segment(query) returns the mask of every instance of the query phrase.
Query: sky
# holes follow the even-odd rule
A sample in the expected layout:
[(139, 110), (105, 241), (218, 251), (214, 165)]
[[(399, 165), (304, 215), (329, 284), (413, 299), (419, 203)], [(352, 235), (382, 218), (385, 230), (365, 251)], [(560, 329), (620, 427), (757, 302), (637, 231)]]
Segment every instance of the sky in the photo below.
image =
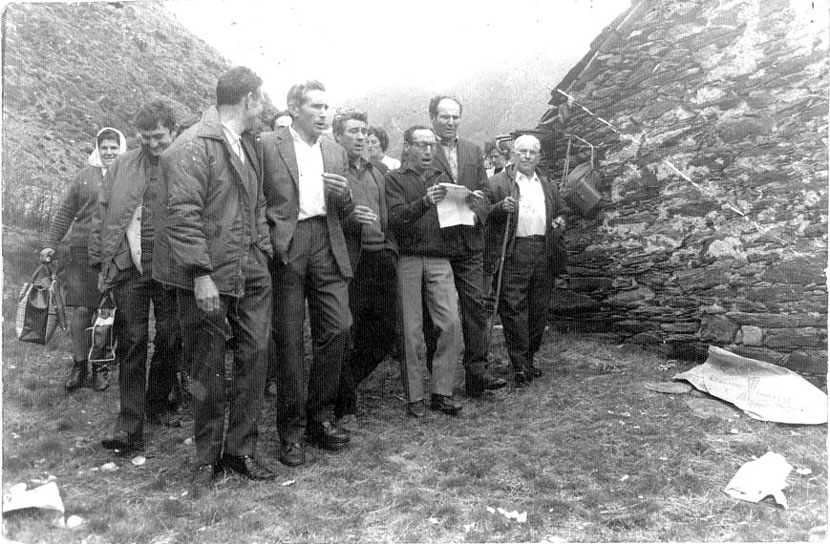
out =
[(264, 79), (264, 89), (277, 107), (284, 107), (286, 90), (294, 83), (316, 78), (326, 84), (329, 97), (334, 105), (365, 92), (390, 86), (417, 86), (436, 89), (449, 87), (473, 73), (507, 63), (528, 63), (542, 50), (554, 62), (560, 59), (574, 65), (587, 52), (590, 42), (618, 15), (630, 5), (631, 0), (481, 0), (477, 2), (445, 0), (420, 0), (408, 2), (389, 0), (312, 0), (269, 2), (250, 0), (165, 0), (164, 4), (182, 24), (224, 54), (231, 63), (249, 66)]

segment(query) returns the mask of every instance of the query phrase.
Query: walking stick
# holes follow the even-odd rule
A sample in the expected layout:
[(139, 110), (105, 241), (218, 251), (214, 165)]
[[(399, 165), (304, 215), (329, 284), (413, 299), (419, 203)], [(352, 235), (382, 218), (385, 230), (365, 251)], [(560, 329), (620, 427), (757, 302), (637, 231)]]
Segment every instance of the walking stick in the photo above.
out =
[(505, 228), (501, 248), (500, 261), (497, 274), (495, 298), (493, 310), (488, 321), (488, 328), (486, 340), (487, 352), (489, 352), (490, 348), (492, 332), (494, 324), (495, 317), (498, 311), (503, 272), (503, 268), (506, 256), (506, 251), (509, 235), (509, 230), (512, 213), (508, 213), (505, 223)]

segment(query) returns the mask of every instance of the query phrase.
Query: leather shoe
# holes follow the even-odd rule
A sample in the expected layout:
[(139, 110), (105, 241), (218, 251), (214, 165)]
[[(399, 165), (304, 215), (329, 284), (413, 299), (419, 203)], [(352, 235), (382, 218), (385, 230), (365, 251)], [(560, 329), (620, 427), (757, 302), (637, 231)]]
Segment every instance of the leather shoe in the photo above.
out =
[(489, 372), (485, 372), (483, 375), (470, 377), (466, 381), (466, 391), (469, 396), (475, 398), (479, 397), (483, 394), (485, 390), (497, 390), (507, 386), (507, 381), (502, 378), (494, 376)]
[(275, 474), (256, 459), (250, 456), (236, 456), (228, 454), (223, 454), (221, 463), (223, 468), (233, 471), (251, 480), (262, 481), (272, 480), (276, 478)]
[(431, 398), (431, 402), (430, 406), (432, 410), (438, 410), (446, 414), (455, 416), (460, 412), (462, 408), (461, 404), (455, 401), (452, 397), (438, 394), (433, 394)]
[(92, 389), (99, 392), (106, 390), (110, 384), (109, 373), (109, 368), (106, 363), (100, 364), (93, 363), (92, 368), (93, 369), (92, 376)]
[(308, 427), (306, 432), (309, 442), (318, 446), (324, 449), (335, 451), (345, 448), (350, 441), (350, 433), (347, 431), (338, 427), (330, 421), (325, 421), (321, 423), (311, 423)]
[(104, 448), (110, 450), (116, 450), (122, 453), (129, 453), (145, 449), (142, 433), (131, 434), (124, 431), (117, 431), (111, 436), (103, 439), (101, 443)]
[(302, 445), (298, 443), (281, 442), (279, 453), (279, 461), (284, 465), (292, 467), (299, 466), (305, 463), (305, 454)]
[(148, 415), (148, 422), (153, 425), (158, 425), (173, 428), (178, 428), (182, 426), (182, 423), (180, 418), (174, 414), (169, 412), (162, 412)]
[(514, 381), (515, 387), (519, 388), (523, 388), (531, 385), (533, 379), (531, 374), (524, 371), (516, 371), (514, 374)]
[(417, 418), (424, 418), (426, 414), (426, 410), (425, 405), (423, 399), (418, 401), (412, 402), (407, 404), (407, 414), (412, 417)]
[(74, 361), (70, 374), (67, 378), (64, 385), (67, 392), (73, 391), (85, 385), (87, 380), (87, 360), (82, 361)]
[(530, 376), (534, 379), (542, 377), (543, 374), (541, 370), (533, 365), (530, 365), (527, 372)]

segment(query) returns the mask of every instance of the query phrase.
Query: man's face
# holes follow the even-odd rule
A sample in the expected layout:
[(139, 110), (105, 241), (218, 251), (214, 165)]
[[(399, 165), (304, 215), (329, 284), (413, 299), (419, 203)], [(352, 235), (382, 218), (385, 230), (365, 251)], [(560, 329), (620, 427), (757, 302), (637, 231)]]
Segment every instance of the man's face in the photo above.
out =
[(152, 130), (141, 130), (139, 134), (143, 150), (149, 155), (153, 157), (159, 157), (174, 140), (175, 126), (172, 130), (159, 124)]
[(335, 136), (336, 141), (345, 149), (350, 159), (355, 159), (361, 156), (365, 145), (368, 128), (365, 122), (355, 119), (350, 119), (345, 121), (343, 134)]
[(533, 175), (541, 157), (539, 148), (531, 141), (520, 141), (515, 147), (513, 153), (513, 161), (518, 171), (529, 177)]
[(461, 111), (460, 105), (455, 101), (448, 98), (444, 98), (439, 103), (437, 109), (437, 114), (431, 119), (435, 133), (440, 140), (444, 141), (456, 138), (458, 125), (460, 121)]
[(264, 107), (263, 100), (263, 96), (259, 88), (256, 93), (249, 93), (245, 99), (247, 107), (245, 114), (245, 124), (247, 130), (254, 130), (259, 126), (260, 120), (260, 116)]
[(384, 153), (381, 147), (380, 141), (376, 135), (374, 134), (367, 136), (366, 141), (367, 154), (370, 159), (374, 159), (378, 160), (383, 159)]
[(294, 118), (293, 125), (298, 132), (314, 137), (318, 137), (324, 132), (327, 127), (327, 114), (329, 107), (325, 91), (319, 90), (311, 90), (306, 92), (305, 97), (305, 101), (301, 106), (292, 108), (291, 112)]
[(488, 157), (493, 168), (503, 168), (506, 162), (504, 157), (496, 148), (489, 153)]
[(404, 143), (405, 151), (408, 155), (410, 163), (413, 167), (420, 171), (424, 171), (430, 164), (434, 156), (437, 143), (434, 133), (429, 130), (416, 130), (412, 135), (412, 143)]
[(113, 139), (103, 139), (98, 147), (99, 152), (99, 156), (104, 167), (108, 168), (120, 153), (120, 147), (117, 141)]

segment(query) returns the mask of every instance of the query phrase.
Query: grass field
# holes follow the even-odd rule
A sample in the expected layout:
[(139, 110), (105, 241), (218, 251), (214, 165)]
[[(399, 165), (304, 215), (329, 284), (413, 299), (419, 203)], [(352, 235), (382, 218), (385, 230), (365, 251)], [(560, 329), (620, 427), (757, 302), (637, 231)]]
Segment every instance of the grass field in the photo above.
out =
[[(261, 416), (259, 457), (279, 474), (276, 483), (250, 483), (234, 476), (223, 479), (214, 492), (194, 501), (187, 493), (189, 461), (195, 450), (188, 442), (191, 424), (178, 429), (148, 427), (146, 463), (140, 466), (100, 448), (100, 439), (109, 432), (118, 408), (117, 387), (98, 394), (87, 388), (67, 396), (61, 385), (69, 364), (68, 336), (60, 332), (48, 347), (20, 344), (14, 339), (13, 320), (4, 295), (3, 354), (3, 490), (15, 483), (56, 478), (68, 515), (82, 516), (85, 524), (74, 530), (52, 527), (55, 513), (29, 510), (4, 516), (4, 537), (26, 543), (129, 543), (327, 542), (802, 541), (825, 539), (827, 519), (827, 426), (795, 426), (758, 422), (703, 394), (667, 395), (646, 390), (642, 383), (666, 380), (691, 365), (609, 343), (602, 338), (550, 332), (537, 362), (546, 375), (528, 389), (503, 391), (479, 401), (464, 400), (464, 410), (455, 418), (432, 412), (423, 421), (406, 418), (397, 364), (387, 360), (361, 388), (360, 413), (349, 449), (333, 454), (309, 447), (307, 465), (293, 470), (278, 464), (274, 401), (269, 401)], [(737, 501), (722, 490), (741, 465), (769, 451), (780, 453), (796, 468), (810, 468), (810, 475), (789, 474), (785, 491), (790, 507), (787, 511), (767, 499), (757, 504)], [(488, 508), (527, 513), (523, 523)], [(505, 357), (498, 331), (493, 355)], [(99, 468), (112, 460), (119, 469), (107, 473)], [(825, 378), (810, 378), (826, 391)], [(18, 290), (7, 277), (6, 292)]]

